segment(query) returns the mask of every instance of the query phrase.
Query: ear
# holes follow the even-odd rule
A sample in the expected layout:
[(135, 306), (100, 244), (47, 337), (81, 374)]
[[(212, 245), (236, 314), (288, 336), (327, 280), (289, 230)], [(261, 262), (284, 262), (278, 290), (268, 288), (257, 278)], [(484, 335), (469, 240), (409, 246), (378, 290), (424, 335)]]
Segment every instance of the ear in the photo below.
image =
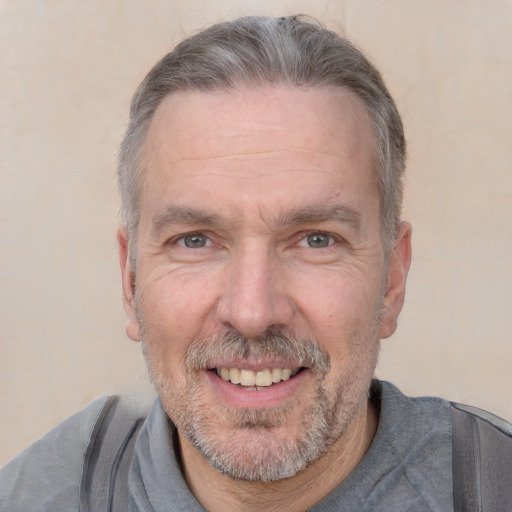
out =
[(389, 260), (385, 292), (383, 300), (380, 328), (380, 338), (383, 339), (387, 338), (393, 334), (397, 327), (397, 318), (402, 308), (405, 296), (406, 281), (411, 261), (411, 238), (412, 228), (410, 224), (406, 222), (402, 222), (399, 227), (395, 242)]
[(129, 239), (127, 230), (125, 226), (118, 227), (117, 234), (119, 257), (122, 278), (123, 300), (123, 305), (127, 320), (126, 329), (127, 335), (134, 341), (140, 341), (140, 326), (138, 321), (136, 304), (135, 299), (135, 275), (130, 266), (129, 251)]

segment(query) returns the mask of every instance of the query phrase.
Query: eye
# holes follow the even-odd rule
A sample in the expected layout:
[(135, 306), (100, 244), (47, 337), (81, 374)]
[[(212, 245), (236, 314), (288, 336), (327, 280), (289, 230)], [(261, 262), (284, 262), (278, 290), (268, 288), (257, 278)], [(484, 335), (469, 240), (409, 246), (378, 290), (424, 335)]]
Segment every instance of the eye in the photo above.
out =
[(325, 233), (317, 232), (316, 233), (312, 233), (306, 236), (299, 244), (301, 246), (307, 246), (313, 248), (324, 248), (329, 246), (333, 244), (334, 240), (333, 236)]
[(201, 233), (196, 233), (194, 234), (186, 235), (181, 238), (177, 241), (177, 244), (189, 248), (201, 248), (212, 245), (212, 244), (207, 236)]

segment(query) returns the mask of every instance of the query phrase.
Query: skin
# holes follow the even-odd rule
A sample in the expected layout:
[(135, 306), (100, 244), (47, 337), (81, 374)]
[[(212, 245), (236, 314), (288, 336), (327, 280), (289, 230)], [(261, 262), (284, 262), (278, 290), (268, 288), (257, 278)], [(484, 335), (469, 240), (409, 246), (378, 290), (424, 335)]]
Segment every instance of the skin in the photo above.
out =
[[(210, 511), (243, 510), (307, 510), (340, 484), (363, 458), (374, 436), (378, 420), (366, 397), (376, 363), (380, 340), (393, 334), (403, 302), (410, 259), (410, 225), (402, 222), (387, 267), (381, 245), (378, 194), (372, 175), (372, 126), (363, 104), (347, 90), (327, 88), (287, 88), (278, 86), (225, 92), (187, 92), (170, 95), (159, 106), (150, 125), (145, 148), (146, 175), (141, 196), (135, 276), (128, 259), (129, 240), (124, 226), (118, 233), (128, 337), (144, 341), (149, 368), (167, 414), (177, 426), (185, 477), (196, 498)], [(192, 372), (187, 370), (187, 354), (198, 340), (234, 330), (252, 340), (270, 328), (282, 330), (297, 338), (312, 338), (331, 361), (327, 373), (319, 376), (309, 367), (273, 391), (247, 391), (222, 381), (206, 368)], [(193, 445), (186, 433), (191, 416), (201, 418), (211, 428), (210, 441), (242, 464), (250, 464), (260, 451), (274, 464), (273, 454), (302, 438), (320, 389), (328, 408), (334, 412), (330, 431), (335, 434), (316, 458), (291, 477), (272, 482), (234, 480), (214, 468)], [(293, 367), (294, 362), (268, 356), (247, 359), (225, 355), (213, 365), (243, 368)], [(256, 415), (279, 410), (286, 420), (271, 428), (241, 428), (236, 419), (248, 411)], [(200, 235), (198, 248), (186, 245)]]

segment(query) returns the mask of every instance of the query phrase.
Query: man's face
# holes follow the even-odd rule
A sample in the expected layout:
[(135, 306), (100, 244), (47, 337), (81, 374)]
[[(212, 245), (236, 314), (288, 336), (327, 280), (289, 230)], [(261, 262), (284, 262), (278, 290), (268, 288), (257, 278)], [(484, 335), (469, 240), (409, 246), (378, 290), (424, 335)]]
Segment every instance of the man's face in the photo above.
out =
[(225, 92), (189, 92), (169, 95), (157, 109), (149, 129), (145, 151), (146, 174), (141, 197), (134, 295), (126, 255), (126, 232), (119, 231), (129, 337), (143, 341), (149, 369), (166, 412), (178, 428), (183, 453), (197, 448), (213, 466), (235, 478), (269, 481), (293, 475), (322, 456), (327, 447), (340, 442), (353, 421), (365, 408), (368, 390), (377, 359), (380, 338), (392, 333), (403, 295), (403, 271), (388, 275), (381, 246), (378, 193), (372, 175), (372, 131), (369, 117), (361, 101), (342, 89), (268, 87)]

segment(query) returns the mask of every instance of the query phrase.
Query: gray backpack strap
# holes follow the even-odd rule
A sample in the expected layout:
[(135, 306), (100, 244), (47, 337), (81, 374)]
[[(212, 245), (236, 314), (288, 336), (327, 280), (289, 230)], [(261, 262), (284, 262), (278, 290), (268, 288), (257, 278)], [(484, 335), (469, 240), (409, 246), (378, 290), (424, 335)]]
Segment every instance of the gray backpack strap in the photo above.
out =
[(454, 507), (455, 512), (512, 512), (512, 425), (498, 417), (480, 409), (451, 402), (451, 409), (453, 429), (452, 443)]
[(80, 512), (126, 512), (128, 503), (128, 475), (137, 437), (147, 414), (147, 410), (137, 406), (126, 397), (112, 396), (107, 399), (96, 420), (83, 461), (79, 500), (80, 504)]

